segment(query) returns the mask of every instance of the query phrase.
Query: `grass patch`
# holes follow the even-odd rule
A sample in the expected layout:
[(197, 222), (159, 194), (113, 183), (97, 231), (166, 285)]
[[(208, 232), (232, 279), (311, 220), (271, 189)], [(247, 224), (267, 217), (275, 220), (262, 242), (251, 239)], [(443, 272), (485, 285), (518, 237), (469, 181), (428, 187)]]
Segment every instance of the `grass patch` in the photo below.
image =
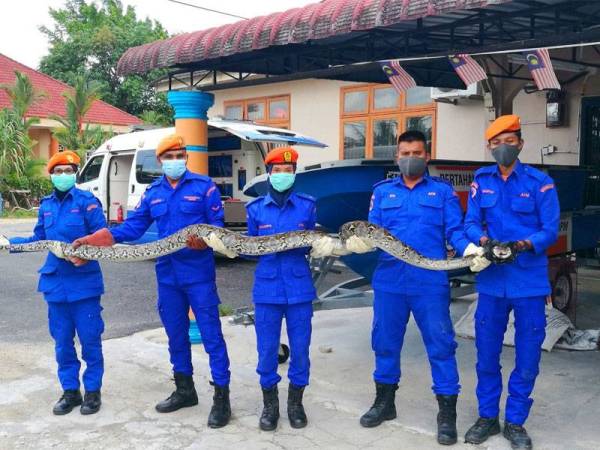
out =
[(219, 313), (221, 317), (225, 316), (229, 316), (233, 314), (234, 311), (232, 307), (228, 305), (223, 304), (219, 304)]
[(4, 210), (0, 216), (0, 218), (37, 218), (38, 216), (38, 211), (36, 210), (29, 211), (27, 210), (22, 210), (18, 209), (14, 211), (10, 211)]

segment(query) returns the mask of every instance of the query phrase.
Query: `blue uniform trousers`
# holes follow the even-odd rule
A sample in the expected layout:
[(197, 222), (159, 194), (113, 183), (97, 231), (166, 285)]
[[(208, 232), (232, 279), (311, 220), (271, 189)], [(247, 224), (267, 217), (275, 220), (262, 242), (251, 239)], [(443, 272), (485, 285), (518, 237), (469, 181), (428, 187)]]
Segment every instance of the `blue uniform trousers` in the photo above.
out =
[(448, 395), (458, 394), (460, 390), (459, 379), (455, 354), (456, 347), (455, 336), (449, 312), (449, 293), (436, 293), (413, 295), (387, 292), (376, 289), (374, 299), (374, 314), (372, 336), (372, 347), (375, 354), (375, 363), (374, 380), (379, 383), (390, 384), (398, 383), (401, 375), (400, 364), (400, 356), (407, 324), (412, 311), (426, 348), (431, 368), (433, 383), (432, 388), (435, 394)]
[(82, 348), (81, 353), (82, 358), (86, 363), (86, 369), (83, 374), (83, 383), (86, 391), (97, 391), (101, 388), (104, 369), (101, 336), (104, 330), (104, 323), (101, 316), (102, 308), (100, 304), (100, 296), (88, 299), (72, 302), (47, 302), (48, 306), (49, 331), (55, 342), (55, 353), (58, 366), (58, 376), (63, 390), (77, 390), (80, 386), (79, 375), (81, 364), (78, 358), (74, 343), (75, 334), (77, 334)]
[(313, 313), (313, 306), (311, 301), (294, 304), (255, 303), (255, 327), (257, 339), (258, 364), (257, 370), (262, 388), (268, 389), (277, 384), (281, 379), (277, 372), (278, 366), (278, 354), (280, 342), (282, 320), (285, 316), (290, 350), (290, 362), (288, 370), (289, 381), (296, 386), (305, 386), (309, 384), (309, 371), (310, 367), (309, 352), (312, 328), (311, 322)]
[(202, 339), (205, 350), (209, 356), (209, 362), (212, 378), (215, 384), (222, 386), (228, 385), (230, 381), (229, 360), (226, 346), (223, 336), (219, 316), (217, 291), (214, 282), (203, 283), (181, 286), (170, 285), (158, 282), (158, 311), (168, 337), (170, 358), (174, 372), (191, 376), (193, 372), (189, 334), (190, 321), (188, 313), (190, 306), (194, 314)]
[(509, 422), (521, 425), (526, 421), (533, 401), (530, 397), (538, 374), (541, 355), (541, 346), (545, 338), (545, 300), (544, 296), (516, 298), (496, 297), (480, 293), (475, 319), (477, 358), (477, 369), (478, 382), (476, 392), (479, 404), (479, 413), (481, 417), (491, 418), (499, 416), (499, 403), (503, 387), (500, 360), (504, 334), (506, 330), (510, 311), (514, 310), (515, 324), (515, 367), (509, 379), (505, 418)]

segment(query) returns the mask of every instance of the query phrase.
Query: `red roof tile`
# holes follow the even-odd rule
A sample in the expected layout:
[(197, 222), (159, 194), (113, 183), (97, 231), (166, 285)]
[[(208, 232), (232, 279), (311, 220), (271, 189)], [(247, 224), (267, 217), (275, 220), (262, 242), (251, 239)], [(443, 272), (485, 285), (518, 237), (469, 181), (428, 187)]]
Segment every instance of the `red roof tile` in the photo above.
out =
[[(35, 89), (45, 92), (47, 97), (39, 101), (30, 108), (27, 115), (31, 117), (47, 118), (54, 114), (64, 116), (66, 112), (65, 100), (61, 94), (66, 91), (72, 89), (69, 85), (24, 65), (0, 53), (0, 84), (11, 84), (15, 82), (15, 70), (26, 74), (30, 79)], [(142, 123), (140, 119), (105, 102), (96, 100), (83, 120), (87, 123), (124, 126)], [(4, 91), (0, 91), (0, 108), (6, 108), (11, 106), (10, 99)]]

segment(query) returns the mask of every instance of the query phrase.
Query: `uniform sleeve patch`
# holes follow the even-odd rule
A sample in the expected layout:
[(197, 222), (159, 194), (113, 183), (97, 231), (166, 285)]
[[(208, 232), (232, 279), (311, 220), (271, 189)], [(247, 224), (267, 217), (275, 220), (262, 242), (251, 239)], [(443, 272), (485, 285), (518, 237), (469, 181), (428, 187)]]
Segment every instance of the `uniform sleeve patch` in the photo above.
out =
[(211, 193), (215, 191), (216, 187), (215, 185), (212, 185), (208, 190), (206, 194), (207, 196), (211, 194)]
[(87, 209), (85, 210), (90, 211), (91, 211), (97, 208), (98, 206), (99, 205), (95, 203), (93, 204), (88, 205)]
[(370, 212), (373, 208), (374, 206), (374, 197), (375, 197), (373, 193), (370, 199), (370, 205), (369, 210)]
[(541, 187), (540, 192), (543, 193), (551, 189), (554, 189), (555, 187), (556, 186), (552, 183), (553, 184), (547, 184)]
[(216, 206), (211, 206), (211, 210), (215, 211), (219, 211), (221, 208), (221, 206), (219, 205), (214, 205)]
[(471, 197), (473, 198), (476, 196), (479, 185), (474, 181), (473, 181), (470, 186)]

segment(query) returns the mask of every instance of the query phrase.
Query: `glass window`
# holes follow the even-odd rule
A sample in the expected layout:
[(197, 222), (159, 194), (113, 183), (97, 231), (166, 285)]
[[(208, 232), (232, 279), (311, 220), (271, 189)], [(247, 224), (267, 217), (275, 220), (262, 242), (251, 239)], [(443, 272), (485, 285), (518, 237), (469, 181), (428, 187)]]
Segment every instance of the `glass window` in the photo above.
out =
[(432, 102), (431, 95), (431, 88), (427, 87), (415, 87), (406, 91), (406, 106), (413, 106), (417, 105), (428, 104)]
[(375, 88), (374, 91), (374, 109), (378, 110), (385, 109), (394, 109), (398, 107), (398, 100), (399, 96), (397, 91), (393, 88)]
[(143, 150), (138, 152), (136, 160), (136, 179), (138, 183), (145, 184), (149, 184), (151, 183), (162, 175), (162, 170), (156, 158), (155, 150)]
[(406, 130), (416, 130), (420, 131), (425, 134), (427, 142), (427, 148), (431, 153), (432, 143), (432, 115), (426, 115), (424, 116), (420, 116), (408, 117), (406, 120)]
[(243, 109), (241, 104), (238, 104), (234, 105), (229, 105), (225, 107), (225, 117), (226, 119), (235, 120), (242, 120), (243, 118)]
[(247, 116), (248, 120), (265, 120), (265, 106), (264, 102), (255, 102), (253, 103), (248, 103), (247, 108)]
[(344, 123), (344, 135), (343, 139), (344, 145), (344, 159), (365, 158), (366, 136), (366, 122), (360, 122), (348, 122)]
[(344, 98), (344, 113), (351, 113), (366, 112), (368, 108), (368, 90), (362, 90), (360, 91), (350, 91), (345, 93)]
[(373, 158), (390, 159), (394, 159), (396, 154), (396, 140), (398, 124), (396, 119), (378, 119), (373, 121)]
[(277, 100), (269, 101), (269, 120), (284, 120), (288, 119), (289, 115), (289, 103), (287, 99), (281, 99)]
[(98, 156), (91, 159), (90, 161), (85, 167), (82, 172), (79, 176), (78, 183), (84, 183), (95, 180), (99, 177), (104, 157), (105, 156)]
[(209, 177), (214, 178), (232, 177), (233, 173), (232, 168), (232, 155), (217, 155), (213, 156), (209, 156), (208, 162), (209, 168)]

